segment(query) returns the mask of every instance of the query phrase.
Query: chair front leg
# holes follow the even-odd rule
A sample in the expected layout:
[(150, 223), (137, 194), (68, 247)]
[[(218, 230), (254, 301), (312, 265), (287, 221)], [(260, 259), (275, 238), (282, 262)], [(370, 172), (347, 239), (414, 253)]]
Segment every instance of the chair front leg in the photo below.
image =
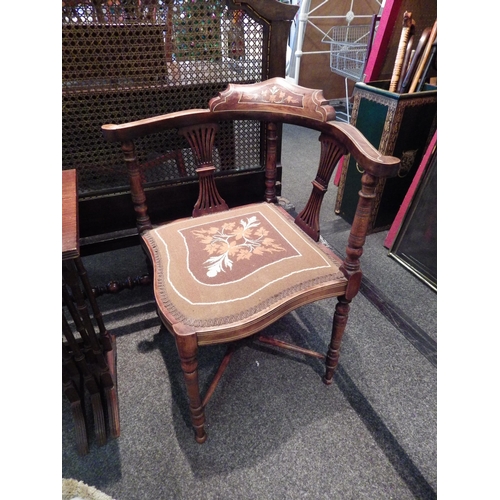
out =
[(188, 398), (192, 424), (195, 432), (195, 438), (198, 443), (204, 443), (207, 438), (204, 426), (205, 421), (204, 408), (201, 400), (199, 387), (197, 354), (198, 348), (196, 334), (183, 336), (176, 335), (175, 337), (184, 377)]
[(362, 188), (359, 194), (359, 198), (356, 212), (349, 236), (346, 251), (346, 256), (340, 268), (349, 282), (344, 296), (339, 297), (334, 316), (331, 342), (328, 350), (326, 364), (326, 372), (323, 378), (324, 384), (331, 384), (334, 372), (338, 364), (341, 341), (347, 321), (350, 308), (349, 304), (359, 291), (362, 275), (360, 264), (360, 258), (362, 254), (375, 198), (375, 191), (377, 184), (377, 178), (365, 172), (361, 178)]
[(326, 371), (322, 381), (329, 386), (332, 383), (333, 375), (338, 365), (341, 341), (346, 325), (350, 308), (350, 301), (344, 296), (338, 297), (338, 301), (334, 314), (331, 341), (328, 350), (326, 360)]

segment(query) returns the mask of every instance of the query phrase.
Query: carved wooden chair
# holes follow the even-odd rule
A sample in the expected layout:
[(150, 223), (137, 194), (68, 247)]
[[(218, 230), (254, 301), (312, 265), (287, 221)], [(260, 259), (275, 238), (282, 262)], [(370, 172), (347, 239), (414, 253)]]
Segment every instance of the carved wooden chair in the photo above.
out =
[[(107, 140), (121, 142), (128, 168), (132, 197), (143, 245), (152, 262), (154, 290), (159, 315), (164, 325), (174, 336), (185, 380), (196, 441), (202, 444), (206, 439), (204, 409), (231, 355), (227, 354), (204, 398), (200, 395), (197, 368), (198, 346), (231, 342), (256, 334), (286, 314), (303, 305), (330, 297), (338, 297), (333, 319), (331, 342), (325, 355), (262, 337), (258, 339), (325, 359), (326, 367), (323, 382), (330, 384), (339, 359), (339, 350), (348, 315), (350, 302), (359, 290), (361, 278), (360, 260), (378, 180), (395, 175), (399, 165), (399, 159), (382, 155), (350, 124), (334, 121), (335, 111), (324, 98), (321, 90), (308, 89), (292, 84), (280, 77), (253, 84), (231, 84), (209, 103), (209, 108), (182, 111), (119, 125), (103, 124), (102, 131)], [(174, 128), (187, 139), (196, 159), (199, 182), (199, 196), (190, 217), (157, 225), (151, 223), (146, 204), (146, 192), (141, 181), (141, 166), (136, 158), (134, 140), (143, 136)], [(259, 120), (266, 128), (265, 177), (261, 202), (229, 208), (217, 190), (213, 153), (215, 137), (220, 123), (230, 120)], [(319, 130), (321, 146), (320, 163), (309, 200), (294, 220), (277, 202), (276, 189), (277, 129), (282, 122)], [(335, 167), (347, 152), (353, 156), (364, 171), (360, 187), (358, 208), (348, 239), (345, 258), (340, 258), (320, 242), (319, 214), (322, 201)]]

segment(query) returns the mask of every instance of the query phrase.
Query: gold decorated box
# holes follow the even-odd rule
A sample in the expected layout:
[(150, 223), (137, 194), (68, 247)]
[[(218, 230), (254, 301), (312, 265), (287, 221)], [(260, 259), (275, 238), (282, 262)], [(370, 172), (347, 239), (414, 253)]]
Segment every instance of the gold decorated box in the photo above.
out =
[[(390, 81), (377, 81), (368, 83), (356, 82), (353, 93), (353, 106), (351, 116), (351, 123), (362, 132), (372, 145), (385, 155), (392, 155), (401, 159), (401, 167), (396, 177), (380, 181), (376, 189), (376, 198), (370, 221), (369, 232), (388, 230), (396, 215), (437, 126), (437, 88), (426, 84), (421, 92), (400, 94), (388, 91)], [(336, 213), (349, 223), (353, 221), (358, 199), (358, 194), (362, 172), (353, 157), (349, 155), (344, 160), (342, 171), (338, 185), (337, 197), (335, 209)]]

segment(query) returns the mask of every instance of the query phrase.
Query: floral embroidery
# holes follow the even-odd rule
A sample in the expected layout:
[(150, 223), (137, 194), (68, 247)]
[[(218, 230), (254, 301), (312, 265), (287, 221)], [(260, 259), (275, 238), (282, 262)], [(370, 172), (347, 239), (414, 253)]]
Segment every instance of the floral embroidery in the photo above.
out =
[(211, 227), (207, 229), (194, 230), (193, 234), (205, 245), (204, 249), (211, 257), (204, 262), (208, 277), (215, 277), (220, 272), (225, 272), (225, 269), (232, 269), (234, 259), (238, 261), (251, 259), (255, 255), (263, 255), (267, 253), (281, 252), (286, 250), (272, 238), (268, 237), (269, 231), (264, 228), (254, 215), (245, 220), (241, 218), (239, 226), (235, 221), (223, 224), (222, 227)]

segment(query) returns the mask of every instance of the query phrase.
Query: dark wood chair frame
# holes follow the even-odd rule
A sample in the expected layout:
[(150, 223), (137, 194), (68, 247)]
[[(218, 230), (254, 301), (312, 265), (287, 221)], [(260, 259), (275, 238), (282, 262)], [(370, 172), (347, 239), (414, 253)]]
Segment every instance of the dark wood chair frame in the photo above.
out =
[(120, 141), (127, 165), (134, 209), (136, 213), (137, 228), (140, 234), (153, 228), (147, 209), (146, 192), (141, 181), (141, 166), (136, 158), (134, 139), (175, 127), (186, 138), (196, 158), (199, 181), (199, 196), (193, 210), (193, 217), (228, 210), (228, 206), (217, 191), (212, 152), (219, 123), (229, 120), (258, 120), (264, 124), (266, 132), (265, 181), (263, 188), (263, 201), (276, 204), (278, 200), (276, 194), (277, 130), (284, 123), (302, 126), (320, 132), (321, 152), (318, 170), (308, 202), (295, 219), (295, 223), (316, 242), (320, 238), (319, 215), (322, 202), (335, 168), (342, 156), (350, 153), (363, 171), (356, 214), (348, 238), (345, 257), (340, 268), (346, 279), (345, 285), (340, 292), (320, 295), (309, 294), (281, 305), (269, 315), (251, 324), (242, 323), (239, 332), (211, 339), (193, 334), (179, 334), (166, 316), (159, 311), (162, 322), (174, 334), (186, 383), (192, 422), (198, 443), (206, 441), (204, 410), (230, 358), (233, 349), (229, 349), (204, 398), (200, 396), (197, 369), (197, 346), (230, 341), (256, 334), (268, 325), (297, 307), (328, 296), (337, 296), (338, 300), (333, 317), (332, 335), (326, 356), (259, 335), (261, 341), (325, 359), (326, 368), (323, 380), (325, 384), (331, 384), (334, 372), (338, 364), (341, 341), (345, 329), (351, 302), (359, 291), (362, 275), (360, 263), (378, 181), (396, 175), (400, 162), (398, 158), (381, 155), (356, 128), (347, 123), (335, 121), (335, 111), (324, 98), (321, 90), (304, 88), (290, 83), (281, 78), (273, 78), (260, 83), (244, 85), (231, 84), (210, 101), (208, 109), (197, 109), (171, 113), (121, 125), (108, 124), (101, 127), (107, 141)]

